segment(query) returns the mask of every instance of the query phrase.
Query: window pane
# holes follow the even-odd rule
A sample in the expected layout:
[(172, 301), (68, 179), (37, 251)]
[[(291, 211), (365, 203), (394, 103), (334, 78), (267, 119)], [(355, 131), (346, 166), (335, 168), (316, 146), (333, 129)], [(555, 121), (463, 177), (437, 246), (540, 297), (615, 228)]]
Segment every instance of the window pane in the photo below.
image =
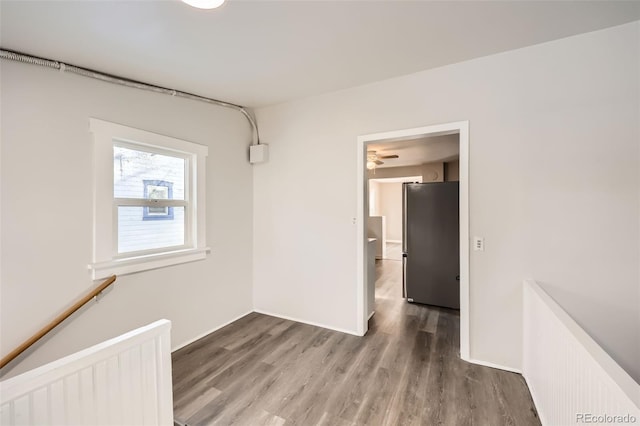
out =
[[(165, 247), (180, 246), (185, 244), (184, 207), (142, 207), (118, 206), (118, 253), (124, 253), (136, 251), (156, 249)], [(162, 220), (155, 219), (163, 216)], [(158, 209), (153, 211), (150, 209)]]
[(185, 162), (183, 158), (114, 146), (114, 198), (154, 198), (184, 200), (185, 180)]

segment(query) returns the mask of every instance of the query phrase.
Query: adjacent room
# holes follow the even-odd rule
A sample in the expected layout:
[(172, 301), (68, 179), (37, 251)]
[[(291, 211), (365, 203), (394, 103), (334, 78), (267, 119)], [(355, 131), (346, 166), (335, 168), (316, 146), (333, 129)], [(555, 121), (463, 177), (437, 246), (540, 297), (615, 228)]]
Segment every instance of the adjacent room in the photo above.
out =
[(80, 1), (0, 1), (0, 424), (327, 425), (533, 425), (624, 424), (640, 420), (640, 1), (256, 1), (252, 0)]

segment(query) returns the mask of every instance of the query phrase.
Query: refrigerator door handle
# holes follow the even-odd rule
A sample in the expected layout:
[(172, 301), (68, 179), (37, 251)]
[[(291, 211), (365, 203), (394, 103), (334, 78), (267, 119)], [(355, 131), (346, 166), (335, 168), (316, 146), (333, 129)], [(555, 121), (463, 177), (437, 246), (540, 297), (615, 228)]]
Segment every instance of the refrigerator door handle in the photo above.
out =
[(402, 297), (405, 298), (407, 297), (406, 292), (406, 263), (408, 255), (408, 253), (403, 251), (402, 256)]
[(407, 287), (406, 283), (407, 279), (406, 274), (406, 264), (408, 255), (407, 250), (407, 187), (408, 183), (404, 182), (402, 185), (402, 297), (407, 299)]

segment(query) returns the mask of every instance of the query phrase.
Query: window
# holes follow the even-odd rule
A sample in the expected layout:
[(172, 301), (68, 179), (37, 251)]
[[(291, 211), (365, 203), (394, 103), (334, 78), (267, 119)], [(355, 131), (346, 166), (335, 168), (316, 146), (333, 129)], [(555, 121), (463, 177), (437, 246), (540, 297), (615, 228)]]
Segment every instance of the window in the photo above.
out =
[[(144, 199), (163, 200), (173, 199), (172, 194), (173, 183), (164, 181), (150, 180), (144, 179)], [(143, 220), (171, 220), (174, 218), (173, 213), (173, 207), (169, 206), (159, 207), (158, 205), (153, 207), (144, 207)]]
[(206, 258), (207, 249), (205, 239), (205, 163), (207, 147), (189, 142), (91, 118), (90, 129), (94, 137), (95, 174), (94, 219), (94, 251), (93, 262), (90, 266), (95, 280), (114, 274), (125, 274), (197, 260)]

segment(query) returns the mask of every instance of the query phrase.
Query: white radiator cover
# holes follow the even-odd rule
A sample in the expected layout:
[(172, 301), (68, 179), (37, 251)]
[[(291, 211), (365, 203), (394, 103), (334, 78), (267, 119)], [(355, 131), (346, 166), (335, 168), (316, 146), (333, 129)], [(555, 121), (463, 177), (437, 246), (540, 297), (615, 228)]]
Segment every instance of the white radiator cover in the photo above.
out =
[(523, 374), (529, 387), (541, 421), (543, 425), (610, 424), (640, 424), (640, 386), (534, 281), (524, 281), (523, 334)]
[(171, 321), (161, 320), (4, 381), (0, 383), (0, 425), (173, 425), (170, 337)]

